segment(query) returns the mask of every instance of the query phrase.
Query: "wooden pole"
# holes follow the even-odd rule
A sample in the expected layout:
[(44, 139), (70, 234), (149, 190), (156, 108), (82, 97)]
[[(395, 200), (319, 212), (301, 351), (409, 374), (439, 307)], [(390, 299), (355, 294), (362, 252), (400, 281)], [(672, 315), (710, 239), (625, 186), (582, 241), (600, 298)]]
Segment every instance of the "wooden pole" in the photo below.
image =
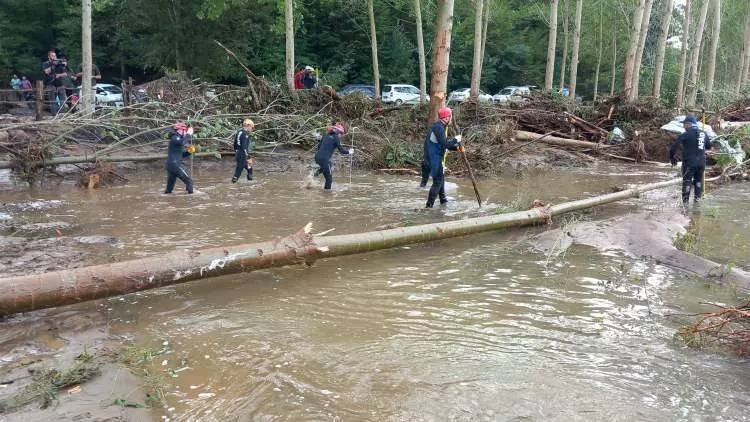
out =
[(83, 115), (89, 115), (94, 112), (95, 102), (95, 97), (92, 91), (92, 67), (93, 63), (92, 54), (92, 43), (91, 0), (82, 0), (82, 82), (80, 97)]
[(37, 80), (35, 83), (35, 120), (39, 121), (42, 120), (42, 116), (44, 103), (44, 86), (43, 81)]
[[(319, 259), (350, 255), (509, 228), (548, 222), (552, 217), (575, 211), (637, 197), (648, 191), (681, 185), (682, 178), (639, 186), (617, 192), (541, 208), (534, 208), (524, 211), (369, 232), (334, 236), (312, 236), (310, 223), (296, 234), (268, 242), (194, 250), (179, 250), (152, 257), (46, 273), (4, 278), (0, 279), (0, 316), (72, 304), (223, 275), (305, 263), (310, 264)], [(722, 278), (723, 282), (734, 282), (742, 293), (750, 288), (750, 277), (744, 272), (732, 270)]]
[(479, 207), (483, 206), (482, 205), (481, 194), (479, 193), (476, 180), (469, 162), (464, 148), (462, 148), (460, 152), (464, 163), (473, 186), (474, 191)]

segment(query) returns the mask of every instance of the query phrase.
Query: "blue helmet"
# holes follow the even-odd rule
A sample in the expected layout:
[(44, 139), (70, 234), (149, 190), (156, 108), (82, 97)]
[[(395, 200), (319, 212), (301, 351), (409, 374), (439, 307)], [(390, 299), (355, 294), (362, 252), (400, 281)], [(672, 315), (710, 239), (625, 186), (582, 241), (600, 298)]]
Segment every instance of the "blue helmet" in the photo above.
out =
[(698, 124), (694, 116), (690, 115), (688, 116), (686, 116), (684, 120), (682, 122), (683, 124), (688, 123), (692, 125)]

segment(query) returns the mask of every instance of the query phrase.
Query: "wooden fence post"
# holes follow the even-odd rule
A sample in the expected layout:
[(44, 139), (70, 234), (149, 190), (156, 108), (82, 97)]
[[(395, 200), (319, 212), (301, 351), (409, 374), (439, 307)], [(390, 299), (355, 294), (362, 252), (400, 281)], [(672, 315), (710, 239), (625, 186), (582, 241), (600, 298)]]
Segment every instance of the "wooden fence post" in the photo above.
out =
[(38, 121), (42, 120), (43, 107), (44, 103), (44, 88), (43, 81), (39, 80), (35, 82), (35, 93), (36, 91), (35, 100), (35, 119)]

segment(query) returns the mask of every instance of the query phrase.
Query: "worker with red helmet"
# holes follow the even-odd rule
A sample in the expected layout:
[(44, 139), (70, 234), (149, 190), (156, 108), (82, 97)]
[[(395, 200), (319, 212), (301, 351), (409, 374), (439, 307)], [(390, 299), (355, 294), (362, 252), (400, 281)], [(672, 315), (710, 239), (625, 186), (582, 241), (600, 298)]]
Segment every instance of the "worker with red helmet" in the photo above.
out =
[(332, 185), (332, 175), (330, 161), (335, 149), (344, 155), (349, 155), (354, 153), (353, 149), (344, 149), (341, 143), (340, 137), (346, 134), (346, 128), (341, 122), (337, 122), (327, 129), (327, 134), (322, 137), (318, 145), (318, 149), (315, 156), (315, 161), (320, 167), (315, 175), (323, 174), (325, 179), (324, 190), (330, 190)]
[(439, 198), (441, 205), (447, 203), (447, 198), (445, 192), (444, 169), (444, 163), (447, 150), (457, 151), (462, 148), (460, 143), (461, 139), (460, 135), (448, 141), (447, 136), (448, 126), (452, 118), (452, 110), (447, 107), (441, 107), (438, 112), (439, 120), (431, 126), (425, 140), (425, 164), (429, 167), (430, 175), (433, 181), (429, 191), (426, 208), (432, 208), (436, 198)]
[(192, 135), (194, 132), (193, 128), (182, 122), (178, 122), (173, 125), (168, 147), (168, 155), (166, 163), (166, 167), (168, 178), (165, 193), (171, 195), (177, 178), (184, 183), (189, 194), (193, 194), (193, 182), (182, 166), (182, 158), (191, 155), (196, 151), (196, 147), (191, 145)]

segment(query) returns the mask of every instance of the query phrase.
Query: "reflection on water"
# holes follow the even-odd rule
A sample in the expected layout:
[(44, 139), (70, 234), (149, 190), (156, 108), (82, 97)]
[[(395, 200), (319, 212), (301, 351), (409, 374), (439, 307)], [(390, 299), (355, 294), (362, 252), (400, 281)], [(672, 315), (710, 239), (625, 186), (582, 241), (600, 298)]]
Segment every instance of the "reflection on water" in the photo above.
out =
[[(167, 341), (171, 352), (155, 360), (150, 369), (165, 376), (168, 407), (154, 410), (154, 419), (189, 420), (628, 420), (744, 420), (750, 399), (746, 362), (685, 349), (671, 340), (678, 325), (664, 314), (698, 311), (698, 300), (730, 300), (726, 292), (709, 290), (663, 266), (577, 246), (555, 260), (531, 251), (523, 239), (530, 228), (442, 241), (319, 262), (311, 267), (290, 267), (224, 277), (101, 301), (97, 308), (108, 316), (116, 333), (133, 335), (139, 345), (159, 347)], [(257, 183), (230, 185), (225, 174), (205, 172), (197, 177), (202, 196), (160, 196), (162, 174), (157, 172), (127, 186), (93, 192), (80, 191), (16, 193), (14, 199), (65, 199), (65, 204), (45, 214), (70, 215), (86, 234), (116, 235), (124, 248), (106, 252), (120, 259), (184, 247), (199, 247), (261, 240), (293, 231), (312, 220), (320, 231), (336, 227), (335, 234), (364, 231), (395, 222), (410, 224), (431, 221), (474, 206), (472, 188), (462, 180), (449, 210), (417, 213), (426, 195), (416, 187), (418, 180), (362, 174), (338, 184), (334, 193), (300, 189), (295, 177), (259, 178)], [(611, 175), (596, 167), (578, 172), (549, 172), (482, 182), (480, 188), (494, 205), (507, 204), (524, 191), (547, 203), (607, 192), (612, 185), (655, 180), (655, 174)], [(596, 213), (605, 214), (633, 208), (633, 203), (608, 206)], [(92, 307), (78, 305), (82, 313)]]

